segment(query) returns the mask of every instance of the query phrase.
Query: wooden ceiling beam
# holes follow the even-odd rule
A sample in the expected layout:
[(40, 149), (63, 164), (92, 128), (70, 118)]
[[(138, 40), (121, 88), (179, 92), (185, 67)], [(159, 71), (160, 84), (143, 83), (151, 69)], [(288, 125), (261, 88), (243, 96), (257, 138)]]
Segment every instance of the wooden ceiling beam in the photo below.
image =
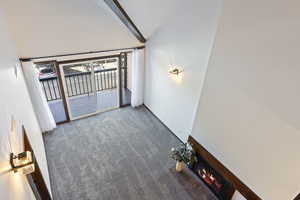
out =
[(126, 12), (122, 7), (118, 1), (119, 0), (104, 0), (104, 1), (110, 8), (119, 18), (122, 22), (130, 31), (141, 43), (145, 43), (146, 41), (146, 40), (142, 34), (137, 27), (130, 18)]

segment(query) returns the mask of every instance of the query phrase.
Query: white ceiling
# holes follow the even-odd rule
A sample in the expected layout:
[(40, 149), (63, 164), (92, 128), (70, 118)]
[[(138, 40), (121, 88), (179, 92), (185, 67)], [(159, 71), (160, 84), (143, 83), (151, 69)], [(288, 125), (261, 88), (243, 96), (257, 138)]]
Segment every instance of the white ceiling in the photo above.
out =
[[(42, 56), (77, 52), (101, 50), (129, 47), (141, 45), (137, 40), (105, 4), (102, 0), (37, 0), (13, 1), (0, 1), (0, 6), (4, 11), (14, 39), (16, 43), (19, 56), (24, 57)], [(189, 4), (183, 0), (119, 0), (120, 3), (147, 40), (154, 32), (168, 22), (175, 16), (179, 15), (183, 12), (188, 12), (185, 5), (191, 5), (198, 0), (188, 0)]]
[(147, 39), (158, 29), (171, 20), (174, 16), (178, 15), (182, 12), (187, 12), (189, 11), (184, 9), (187, 3), (192, 4), (194, 0), (118, 0), (124, 9), (145, 37)]
[(90, 51), (113, 49), (141, 45), (138, 41), (120, 21), (107, 7), (102, 0), (24, 0), (20, 1), (10, 0), (0, 1), (0, 6), (3, 10), (10, 29), (16, 44), (19, 56), (24, 57), (42, 56)]

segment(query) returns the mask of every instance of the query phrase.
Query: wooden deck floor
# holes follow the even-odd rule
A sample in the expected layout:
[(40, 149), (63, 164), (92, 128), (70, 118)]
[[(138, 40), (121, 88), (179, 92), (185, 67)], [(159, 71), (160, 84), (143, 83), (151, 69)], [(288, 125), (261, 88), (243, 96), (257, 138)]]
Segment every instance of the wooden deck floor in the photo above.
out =
[[(113, 89), (111, 90), (106, 90), (99, 92), (98, 92), (96, 97), (93, 95), (86, 95), (73, 97), (69, 99), (70, 111), (72, 115), (73, 118), (79, 117), (83, 115), (94, 113), (100, 111), (104, 111), (113, 108), (118, 107), (118, 96), (117, 89)], [(49, 106), (54, 118), (57, 123), (66, 120), (66, 117), (64, 109), (62, 100), (55, 100), (57, 101), (52, 101), (48, 102)], [(123, 98), (123, 103), (125, 104), (129, 104), (131, 99), (131, 93), (128, 89), (124, 89), (123, 92), (124, 93)]]

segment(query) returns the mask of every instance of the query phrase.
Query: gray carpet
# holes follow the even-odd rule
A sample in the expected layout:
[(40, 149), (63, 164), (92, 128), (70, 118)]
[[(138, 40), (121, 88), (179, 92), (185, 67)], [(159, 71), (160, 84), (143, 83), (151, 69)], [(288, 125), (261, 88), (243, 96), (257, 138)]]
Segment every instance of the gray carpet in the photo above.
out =
[(187, 168), (181, 173), (176, 173), (174, 169), (175, 162), (168, 157), (168, 153), (171, 148), (179, 144), (179, 140), (144, 107), (137, 109), (126, 107), (87, 118), (61, 125), (54, 131), (45, 135), (45, 143), (54, 200), (197, 200), (215, 200), (216, 198)]

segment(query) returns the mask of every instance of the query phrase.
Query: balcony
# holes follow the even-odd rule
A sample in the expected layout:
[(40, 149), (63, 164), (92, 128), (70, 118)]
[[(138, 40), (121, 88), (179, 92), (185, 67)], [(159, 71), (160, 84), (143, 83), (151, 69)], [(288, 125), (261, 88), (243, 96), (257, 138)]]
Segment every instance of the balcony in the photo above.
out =
[[(72, 117), (75, 118), (92, 113), (104, 111), (119, 107), (118, 77), (118, 73), (117, 68), (110, 68), (108, 69), (95, 70), (94, 72), (78, 72), (78, 71), (66, 73), (64, 77), (64, 89), (68, 104), (69, 111), (72, 113)], [(48, 104), (56, 122), (61, 122), (66, 120), (65, 110), (58, 78), (56, 74), (46, 77), (40, 77), (40, 81), (46, 98), (48, 102)], [(123, 85), (121, 94), (122, 104), (130, 104), (131, 96), (130, 89), (127, 88), (127, 69), (122, 67), (122, 77)]]

